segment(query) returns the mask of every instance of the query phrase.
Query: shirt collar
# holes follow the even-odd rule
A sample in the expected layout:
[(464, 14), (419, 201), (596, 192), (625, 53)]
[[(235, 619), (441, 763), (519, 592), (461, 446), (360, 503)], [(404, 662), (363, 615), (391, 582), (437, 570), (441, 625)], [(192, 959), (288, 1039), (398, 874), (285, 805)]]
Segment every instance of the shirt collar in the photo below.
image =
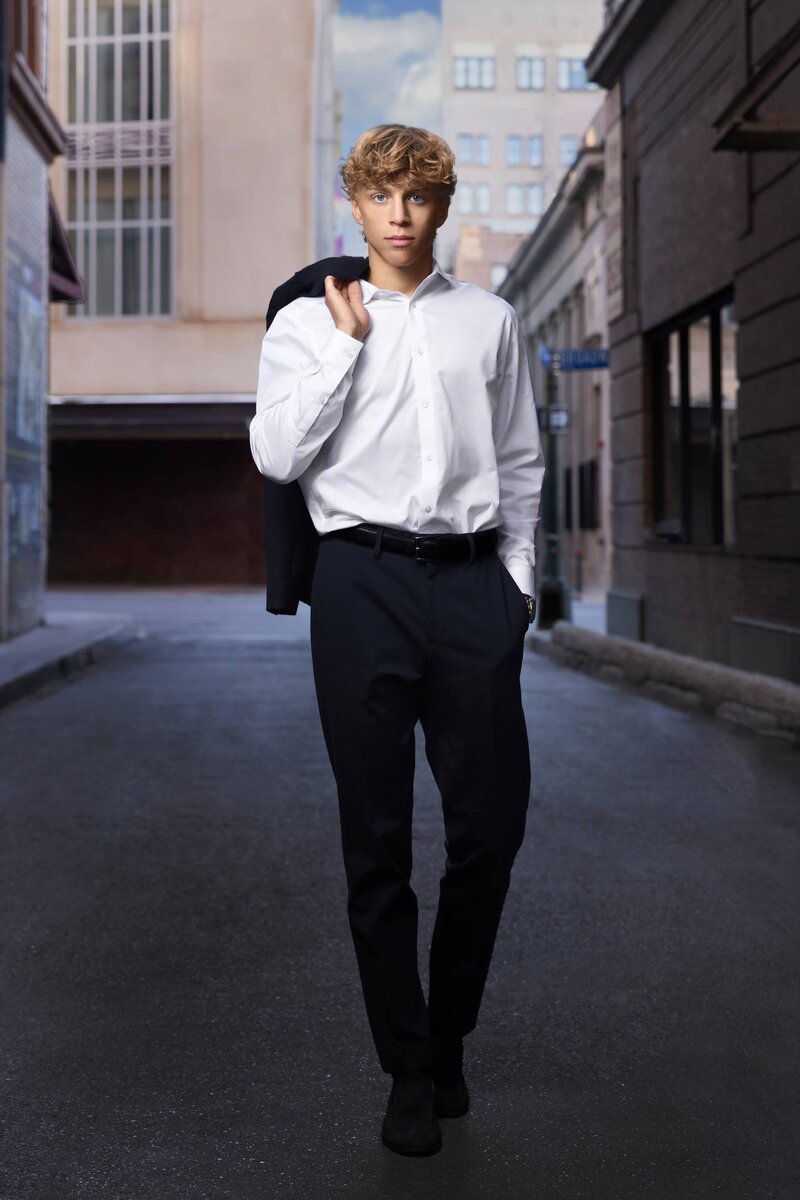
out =
[(435, 256), (432, 256), (432, 272), (422, 280), (413, 294), (408, 296), (401, 292), (376, 287), (372, 282), (364, 278), (360, 279), (363, 300), (366, 304), (374, 298), (406, 301), (417, 298), (421, 295), (440, 287), (454, 285), (456, 281), (453, 276), (444, 271)]

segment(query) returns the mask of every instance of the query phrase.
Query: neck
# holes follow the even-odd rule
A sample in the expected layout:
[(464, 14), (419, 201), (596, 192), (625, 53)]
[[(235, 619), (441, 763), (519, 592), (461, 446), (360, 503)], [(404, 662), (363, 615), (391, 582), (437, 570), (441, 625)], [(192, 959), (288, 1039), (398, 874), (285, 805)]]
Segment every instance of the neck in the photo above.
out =
[(369, 247), (369, 265), (365, 278), (376, 287), (384, 290), (397, 291), (411, 296), (418, 286), (433, 270), (433, 252), (430, 247), (414, 261), (406, 266), (397, 266), (387, 262)]

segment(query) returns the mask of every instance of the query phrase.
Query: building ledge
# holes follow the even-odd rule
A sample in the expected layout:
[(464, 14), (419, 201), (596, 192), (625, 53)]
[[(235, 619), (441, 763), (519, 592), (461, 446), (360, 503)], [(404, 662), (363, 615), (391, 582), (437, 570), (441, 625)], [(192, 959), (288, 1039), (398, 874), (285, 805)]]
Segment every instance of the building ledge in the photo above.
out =
[(52, 395), (48, 397), (50, 437), (56, 440), (82, 439), (225, 438), (248, 438), (249, 425), (255, 413), (256, 400), (254, 394), (207, 394), (107, 395), (82, 396)]
[(792, 150), (800, 149), (800, 120), (796, 114), (756, 112), (773, 93), (784, 79), (794, 71), (800, 69), (800, 19), (778, 42), (714, 123), (719, 136), (713, 150), (755, 151)]
[(644, 37), (657, 22), (663, 13), (665, 7), (662, 0), (612, 0), (606, 7), (607, 22), (586, 60), (587, 79), (606, 88), (612, 87), (626, 61), (639, 47)]

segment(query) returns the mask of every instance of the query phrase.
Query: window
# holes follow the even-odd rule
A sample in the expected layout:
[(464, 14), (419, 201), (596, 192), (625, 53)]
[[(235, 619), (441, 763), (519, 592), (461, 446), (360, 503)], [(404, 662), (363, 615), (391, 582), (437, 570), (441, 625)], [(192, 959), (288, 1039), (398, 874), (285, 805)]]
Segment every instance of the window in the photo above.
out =
[(578, 156), (579, 140), (576, 136), (561, 136), (559, 146), (559, 160), (562, 165), (570, 167)]
[(544, 212), (544, 190), (543, 185), (539, 183), (526, 185), (526, 194), (527, 210), (528, 214), (539, 216)]
[(473, 185), (463, 182), (458, 184), (457, 189), (457, 206), (459, 214), (471, 214), (474, 210), (474, 193)]
[(476, 186), (476, 206), (478, 214), (487, 215), (491, 214), (491, 190), (489, 184), (483, 183)]
[(515, 135), (509, 135), (506, 139), (506, 165), (522, 165), (522, 156), (523, 140), (521, 136)]
[(587, 80), (584, 59), (558, 58), (557, 63), (557, 85), (559, 90), (596, 90), (598, 85)]
[(488, 135), (459, 134), (457, 141), (457, 158), (461, 163), (468, 164), (488, 165), (490, 160), (490, 139)]
[(454, 56), (453, 61), (453, 86), (457, 89), (490, 89), (495, 87), (495, 57), (461, 56)]
[(66, 166), (68, 235), (87, 288), (86, 303), (65, 309), (70, 316), (163, 316), (172, 312), (173, 192), (174, 133), (171, 119), (171, 4), (162, 0), (68, 0), (67, 18), (68, 112)]
[(701, 545), (733, 545), (735, 538), (737, 416), (736, 323), (731, 293), (726, 294), (649, 337), (653, 391), (654, 527), (657, 536), (673, 541)]
[(43, 59), (46, 13), (40, 0), (10, 0), (7, 9), (7, 29), (9, 55), (13, 59), (17, 53), (21, 54), (36, 77), (43, 83), (45, 66)]
[(543, 163), (543, 140), (542, 136), (537, 135), (528, 137), (528, 165), (534, 167), (541, 167)]
[(545, 86), (545, 59), (540, 57), (522, 57), (518, 56), (516, 60), (516, 81), (518, 90), (543, 90)]
[(523, 215), (524, 209), (524, 186), (520, 184), (513, 184), (506, 187), (506, 212), (511, 215)]

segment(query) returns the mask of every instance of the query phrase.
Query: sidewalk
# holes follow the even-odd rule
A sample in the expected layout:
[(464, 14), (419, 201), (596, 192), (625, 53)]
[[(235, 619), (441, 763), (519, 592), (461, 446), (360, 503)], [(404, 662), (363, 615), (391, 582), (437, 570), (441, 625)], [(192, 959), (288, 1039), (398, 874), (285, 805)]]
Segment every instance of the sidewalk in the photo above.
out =
[(31, 630), (0, 643), (0, 708), (17, 700), (22, 696), (51, 681), (68, 678), (108, 655), (121, 643), (140, 634), (140, 627), (131, 615), (102, 613), (98, 611), (64, 611), (47, 609), (44, 623)]
[(676, 653), (649, 643), (611, 635), (606, 632), (605, 595), (597, 594), (572, 601), (572, 621), (559, 620), (549, 629), (532, 628), (527, 635), (528, 648), (560, 664), (595, 675), (608, 682), (634, 687), (649, 697), (681, 709), (707, 712), (759, 734), (784, 740), (800, 747), (800, 687), (780, 678), (736, 669), (721, 663)]

